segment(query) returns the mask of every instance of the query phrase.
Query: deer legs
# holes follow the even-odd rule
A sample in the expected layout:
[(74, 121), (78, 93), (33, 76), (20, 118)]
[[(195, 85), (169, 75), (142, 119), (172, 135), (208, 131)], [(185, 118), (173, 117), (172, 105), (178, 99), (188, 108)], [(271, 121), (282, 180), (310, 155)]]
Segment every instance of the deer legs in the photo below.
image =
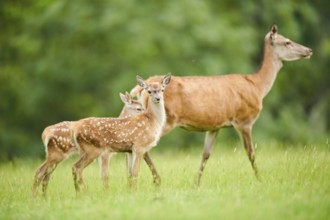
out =
[(152, 173), (154, 182), (156, 185), (160, 185), (161, 181), (161, 179), (154, 165), (148, 152), (143, 153), (139, 152), (134, 152), (133, 150), (132, 155), (128, 154), (126, 156), (127, 166), (129, 173), (129, 183), (130, 187), (135, 188), (136, 186), (137, 179), (140, 168), (140, 164), (142, 159), (142, 156), (149, 168)]
[(140, 166), (143, 155), (143, 153), (142, 152), (138, 152), (133, 150), (132, 152), (131, 169), (131, 175), (129, 179), (129, 186), (134, 189), (136, 188), (136, 186), (138, 175), (140, 170)]
[(201, 177), (207, 161), (209, 158), (210, 157), (213, 146), (219, 131), (220, 130), (215, 130), (217, 131), (210, 131), (206, 132), (206, 134), (204, 144), (204, 150), (203, 152), (202, 159), (198, 174), (196, 182), (196, 185), (199, 186), (200, 184)]
[[(257, 167), (255, 161), (255, 155), (254, 148), (252, 142), (252, 136), (251, 134), (252, 126), (247, 126), (249, 127), (239, 128), (235, 128), (238, 130), (242, 137), (243, 143), (255, 174), (256, 177), (259, 181), (259, 175)], [(197, 177), (196, 184), (198, 186), (200, 185), (201, 177), (207, 161), (209, 158), (211, 154), (211, 152), (219, 130), (215, 130), (217, 131), (208, 131), (206, 134), (204, 144), (204, 149), (202, 157), (201, 166), (200, 164), (199, 172)]]
[(159, 185), (161, 184), (161, 179), (157, 171), (155, 166), (154, 165), (148, 152), (147, 151), (144, 155), (144, 159), (148, 166), (152, 174), (153, 178), (153, 180), (154, 184)]
[(82, 173), (84, 168), (86, 167), (96, 159), (99, 155), (100, 154), (94, 153), (84, 153), (77, 162), (73, 165), (72, 170), (73, 177), (74, 181), (74, 185), (76, 190), (76, 192), (80, 192), (81, 187), (84, 185), (83, 180)]
[[(156, 169), (148, 153), (143, 154), (143, 153), (134, 152), (131, 157), (127, 156), (127, 163), (130, 176), (129, 175), (130, 186), (134, 188), (136, 184), (138, 175), (140, 169), (140, 165), (142, 157), (144, 158), (150, 169), (152, 173), (154, 180), (155, 184), (160, 184), (160, 177), (156, 170)], [(94, 161), (99, 155), (98, 153), (92, 153), (86, 154), (85, 152), (80, 158), (73, 166), (72, 169), (74, 184), (76, 191), (79, 192), (81, 188), (84, 184), (82, 174), (84, 168)], [(109, 160), (113, 153), (108, 152), (104, 152), (100, 155), (101, 163), (100, 161), (101, 171), (101, 175), (104, 186), (106, 190), (108, 188), (109, 172)]]
[(241, 134), (244, 146), (247, 153), (248, 157), (250, 161), (256, 177), (259, 181), (259, 175), (257, 167), (255, 161), (255, 156), (254, 147), (252, 143), (252, 137), (251, 133), (252, 129), (252, 126), (251, 126), (243, 128), (239, 129), (238, 129)]
[[(157, 186), (161, 184), (161, 180), (160, 176), (157, 171), (155, 165), (154, 165), (152, 160), (148, 152), (146, 152), (143, 156), (143, 158), (148, 166), (151, 172), (153, 177), (153, 181), (156, 186), (157, 184)], [(129, 153), (126, 154), (127, 169), (129, 173), (129, 179), (132, 175), (132, 155)]]
[(46, 196), (46, 193), (48, 185), (49, 180), (51, 175), (55, 169), (58, 163), (54, 162), (45, 161), (37, 170), (35, 176), (33, 187), (33, 197), (35, 197), (37, 193), (37, 189), (39, 186), (42, 181), (42, 190), (43, 196)]
[(62, 155), (54, 153), (54, 156), (56, 157), (52, 158), (48, 157), (38, 168), (35, 173), (34, 184), (33, 183), (32, 196), (34, 197), (36, 196), (38, 187), (39, 187), (40, 183), (42, 183), (42, 190), (43, 196), (46, 196), (46, 193), (48, 185), (49, 180), (51, 175), (57, 166), (57, 164), (61, 162), (64, 158)]
[(100, 157), (100, 171), (103, 184), (105, 190), (106, 188), (106, 191), (109, 187), (109, 162), (110, 158), (116, 153), (111, 153), (107, 151), (106, 151), (102, 153)]

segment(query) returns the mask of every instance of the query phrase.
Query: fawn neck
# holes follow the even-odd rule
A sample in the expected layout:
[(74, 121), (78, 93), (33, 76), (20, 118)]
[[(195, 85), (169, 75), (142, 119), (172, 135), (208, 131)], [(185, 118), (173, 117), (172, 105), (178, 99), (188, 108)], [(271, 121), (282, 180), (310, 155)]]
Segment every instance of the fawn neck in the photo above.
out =
[(161, 130), (166, 120), (166, 114), (164, 106), (164, 102), (162, 98), (159, 103), (154, 103), (150, 97), (149, 96), (148, 103), (148, 107), (146, 111), (147, 117), (149, 117), (149, 120), (153, 120), (158, 126), (159, 124), (159, 130)]
[(119, 118), (125, 117), (129, 117), (134, 115), (136, 114), (132, 114), (129, 109), (125, 106), (124, 107), (119, 115)]
[(263, 62), (261, 67), (257, 73), (255, 74), (256, 80), (256, 84), (259, 89), (261, 93), (263, 99), (269, 92), (276, 78), (278, 72), (281, 68), (283, 64), (279, 57), (275, 54), (273, 49), (268, 40), (265, 40), (264, 49), (264, 53)]

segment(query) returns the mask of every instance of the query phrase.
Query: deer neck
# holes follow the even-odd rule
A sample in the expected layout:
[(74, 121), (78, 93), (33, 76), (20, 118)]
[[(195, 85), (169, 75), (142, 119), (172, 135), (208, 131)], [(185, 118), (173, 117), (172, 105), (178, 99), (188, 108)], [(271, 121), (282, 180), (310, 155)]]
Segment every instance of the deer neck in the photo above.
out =
[(148, 112), (150, 116), (149, 121), (150, 119), (155, 126), (157, 131), (156, 132), (160, 134), (163, 126), (164, 126), (166, 119), (166, 114), (164, 106), (164, 102), (163, 99), (158, 103), (157, 104), (152, 101), (150, 97), (149, 98), (147, 112)]
[(273, 49), (268, 40), (265, 41), (263, 63), (260, 69), (259, 70), (255, 75), (256, 79), (256, 84), (260, 91), (261, 91), (262, 97), (263, 98), (268, 94), (272, 87), (276, 78), (278, 72), (281, 68), (283, 64), (282, 63), (282, 62), (275, 53)]
[(124, 106), (124, 107), (119, 115), (119, 118), (124, 117), (129, 115), (127, 108)]

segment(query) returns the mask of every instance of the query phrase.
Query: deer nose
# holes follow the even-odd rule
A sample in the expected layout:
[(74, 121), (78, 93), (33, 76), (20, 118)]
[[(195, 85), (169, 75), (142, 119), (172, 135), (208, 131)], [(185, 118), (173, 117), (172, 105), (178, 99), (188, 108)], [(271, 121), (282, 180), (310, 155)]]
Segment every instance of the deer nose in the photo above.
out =
[(158, 102), (160, 101), (160, 98), (159, 99), (158, 97), (154, 99)]
[(312, 56), (313, 52), (311, 48), (306, 48), (305, 51), (305, 55), (302, 57), (306, 58), (310, 58)]

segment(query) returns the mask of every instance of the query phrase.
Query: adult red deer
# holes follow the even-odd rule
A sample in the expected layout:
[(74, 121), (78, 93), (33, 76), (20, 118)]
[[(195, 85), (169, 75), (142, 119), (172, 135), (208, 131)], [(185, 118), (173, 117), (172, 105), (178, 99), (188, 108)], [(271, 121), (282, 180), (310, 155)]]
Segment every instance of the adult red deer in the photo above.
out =
[[(197, 185), (199, 185), (203, 170), (209, 157), (220, 128), (231, 126), (235, 128), (241, 136), (245, 148), (257, 178), (258, 178), (258, 171), (255, 160), (255, 155), (251, 132), (252, 128), (262, 109), (262, 103), (263, 99), (269, 92), (282, 65), (282, 61), (291, 61), (309, 57), (313, 54), (311, 49), (296, 43), (285, 37), (277, 33), (277, 26), (273, 25), (269, 33), (266, 34), (264, 41), (264, 56), (262, 66), (256, 73), (247, 75), (241, 74), (233, 74), (217, 76), (192, 76), (178, 77), (172, 76), (171, 83), (164, 94), (165, 106), (167, 116), (167, 120), (163, 130), (162, 135), (166, 134), (174, 128), (178, 126), (188, 130), (206, 132), (203, 155), (197, 179)], [(139, 96), (142, 103), (147, 104), (147, 97), (140, 87), (134, 87), (131, 92), (131, 96)], [(147, 82), (159, 82), (163, 78), (160, 76), (156, 76), (148, 78)]]

